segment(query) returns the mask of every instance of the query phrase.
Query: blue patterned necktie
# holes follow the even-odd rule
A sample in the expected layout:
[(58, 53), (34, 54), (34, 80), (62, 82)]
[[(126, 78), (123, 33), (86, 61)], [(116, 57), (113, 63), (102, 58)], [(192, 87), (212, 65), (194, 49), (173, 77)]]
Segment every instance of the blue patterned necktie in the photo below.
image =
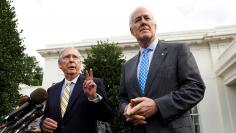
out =
[(144, 50), (142, 55), (142, 59), (140, 64), (139, 77), (139, 85), (142, 92), (143, 94), (144, 92), (145, 86), (148, 73), (149, 63), (149, 57), (148, 52), (151, 50), (147, 48), (145, 49)]

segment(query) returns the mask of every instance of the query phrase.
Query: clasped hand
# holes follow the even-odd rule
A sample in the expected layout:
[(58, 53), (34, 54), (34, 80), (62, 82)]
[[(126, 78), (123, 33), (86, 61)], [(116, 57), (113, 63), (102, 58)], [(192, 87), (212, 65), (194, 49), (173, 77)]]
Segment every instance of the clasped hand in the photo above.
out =
[(86, 69), (86, 78), (83, 84), (83, 89), (86, 96), (90, 99), (95, 99), (97, 96), (96, 89), (97, 91), (97, 86), (95, 82), (93, 80), (93, 72), (91, 68), (88, 74), (88, 72)]
[(157, 111), (157, 107), (155, 101), (149, 98), (145, 97), (139, 97), (137, 98), (131, 99), (129, 104), (125, 107), (124, 114), (122, 114), (126, 117), (126, 121), (128, 121), (134, 124), (135, 125), (139, 125), (146, 124), (146, 119), (150, 117), (156, 113)]

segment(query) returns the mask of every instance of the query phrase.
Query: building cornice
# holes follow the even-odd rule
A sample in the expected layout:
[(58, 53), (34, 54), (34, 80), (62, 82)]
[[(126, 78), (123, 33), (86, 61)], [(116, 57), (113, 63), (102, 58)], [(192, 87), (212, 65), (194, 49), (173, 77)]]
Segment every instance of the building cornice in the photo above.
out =
[[(170, 42), (184, 42), (191, 45), (208, 44), (210, 43), (208, 42), (229, 42), (233, 40), (232, 35), (236, 37), (236, 25), (234, 26), (217, 27), (212, 29), (211, 29), (183, 31), (176, 32), (160, 33), (157, 35), (160, 40), (162, 40)], [(50, 44), (45, 47), (47, 48), (36, 50), (44, 57), (45, 57), (53, 55), (58, 55), (58, 54), (63, 48), (68, 47), (74, 47), (79, 49), (81, 53), (87, 52), (90, 48), (92, 45), (96, 45), (98, 41), (105, 41), (109, 40), (111, 42), (117, 42), (120, 47), (124, 49), (129, 48), (138, 48), (137, 42), (134, 37), (130, 36), (121, 36), (106, 38), (99, 38), (83, 40), (79, 42), (73, 43), (72, 43)]]
[(236, 40), (234, 40), (229, 46), (219, 57), (217, 61), (217, 65), (216, 72), (217, 76), (219, 76), (223, 78), (225, 84), (228, 85), (235, 84), (236, 82)]

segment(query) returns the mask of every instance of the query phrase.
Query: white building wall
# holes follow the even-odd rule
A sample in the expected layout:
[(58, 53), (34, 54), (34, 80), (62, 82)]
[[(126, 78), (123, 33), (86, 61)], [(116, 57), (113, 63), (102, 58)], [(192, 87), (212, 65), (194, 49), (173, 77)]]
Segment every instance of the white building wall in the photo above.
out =
[[(230, 107), (231, 106), (229, 102), (227, 91), (227, 89), (224, 84), (223, 80), (219, 78), (217, 78), (217, 90), (220, 92), (218, 93), (220, 98), (219, 102), (221, 109), (220, 107), (221, 111), (221, 116), (223, 120), (223, 124), (222, 122), (223, 128), (223, 132), (221, 133), (234, 133), (236, 132), (232, 129), (235, 128), (235, 124), (234, 126), (233, 123), (232, 119), (236, 119), (235, 118), (231, 118), (231, 114)], [(213, 120), (212, 123), (215, 123)]]
[(228, 123), (230, 124), (232, 131), (232, 132), (236, 133), (236, 126), (235, 128), (236, 124), (236, 118), (235, 120), (236, 116), (236, 85), (231, 85), (233, 86), (227, 86), (226, 89), (227, 90), (226, 93), (229, 100), (228, 99), (229, 110), (230, 118)]
[[(203, 99), (198, 105), (198, 109), (200, 116), (200, 127), (201, 133), (223, 133), (222, 119), (221, 114), (219, 102), (219, 98), (217, 89), (215, 70), (211, 68), (213, 68), (212, 59), (211, 53), (209, 45), (203, 45), (201, 46), (193, 46), (192, 45), (191, 50), (195, 58), (199, 68), (201, 75), (206, 86), (205, 95)], [(213, 122), (216, 121), (218, 122)], [(208, 124), (211, 123), (213, 124)]]
[(54, 83), (56, 83), (62, 80), (63, 78), (63, 74), (61, 70), (59, 69), (58, 64), (58, 56), (53, 56), (49, 57), (46, 57), (45, 60), (44, 72), (43, 76), (43, 80), (42, 87), (46, 89), (52, 85)]

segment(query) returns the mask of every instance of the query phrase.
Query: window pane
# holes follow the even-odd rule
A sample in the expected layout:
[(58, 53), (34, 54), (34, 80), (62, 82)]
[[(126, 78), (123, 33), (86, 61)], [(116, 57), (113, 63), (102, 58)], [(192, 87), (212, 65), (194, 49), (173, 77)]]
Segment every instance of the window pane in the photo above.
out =
[(195, 133), (200, 133), (199, 117), (198, 110), (197, 111), (197, 106), (196, 106), (192, 108), (191, 111), (191, 117), (193, 122)]

